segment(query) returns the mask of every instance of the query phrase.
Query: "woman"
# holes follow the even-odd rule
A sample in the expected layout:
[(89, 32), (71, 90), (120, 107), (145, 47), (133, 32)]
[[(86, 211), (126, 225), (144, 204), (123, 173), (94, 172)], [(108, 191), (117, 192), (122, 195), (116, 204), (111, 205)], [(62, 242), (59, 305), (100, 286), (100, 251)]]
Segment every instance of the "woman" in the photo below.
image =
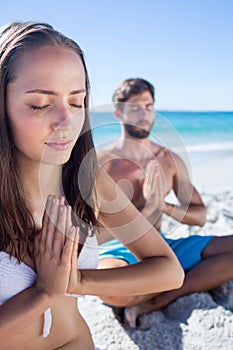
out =
[[(87, 325), (77, 309), (77, 296), (86, 294), (91, 295), (133, 295), (165, 290), (179, 288), (183, 280), (183, 272), (173, 253), (155, 230), (139, 213), (112, 181), (101, 169), (97, 169), (95, 152), (90, 129), (88, 111), (89, 83), (82, 51), (76, 43), (55, 30), (46, 23), (13, 23), (2, 28), (0, 36), (0, 76), (1, 80), (0, 141), (0, 166), (1, 180), (0, 203), (0, 223), (1, 227), (0, 252), (0, 350), (21, 349), (67, 349), (94, 350), (94, 345)], [(94, 228), (104, 226), (138, 257), (140, 263), (126, 268), (103, 270), (96, 270), (98, 258)]]

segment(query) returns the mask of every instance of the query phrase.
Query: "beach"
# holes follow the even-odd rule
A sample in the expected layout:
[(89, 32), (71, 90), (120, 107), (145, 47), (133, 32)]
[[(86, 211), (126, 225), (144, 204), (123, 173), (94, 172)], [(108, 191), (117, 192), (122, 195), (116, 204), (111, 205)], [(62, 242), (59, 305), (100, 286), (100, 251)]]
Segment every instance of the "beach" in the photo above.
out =
[[(89, 325), (96, 344), (110, 350), (206, 350), (233, 350), (233, 280), (210, 292), (195, 293), (182, 297), (161, 311), (155, 311), (147, 315), (139, 316), (139, 327), (135, 330), (131, 330), (123, 326), (115, 317), (111, 308), (103, 304), (98, 297), (87, 296), (79, 300), (79, 307)], [(169, 237), (177, 238), (195, 234), (220, 236), (233, 234), (233, 197), (233, 183), (232, 179), (233, 169), (233, 155), (229, 156), (217, 158), (204, 163), (194, 164), (192, 168), (192, 176), (193, 182), (200, 192), (207, 208), (207, 221), (204, 227), (200, 228), (195, 226), (191, 228), (185, 225), (180, 225), (169, 218), (165, 218), (162, 229), (167, 232)]]

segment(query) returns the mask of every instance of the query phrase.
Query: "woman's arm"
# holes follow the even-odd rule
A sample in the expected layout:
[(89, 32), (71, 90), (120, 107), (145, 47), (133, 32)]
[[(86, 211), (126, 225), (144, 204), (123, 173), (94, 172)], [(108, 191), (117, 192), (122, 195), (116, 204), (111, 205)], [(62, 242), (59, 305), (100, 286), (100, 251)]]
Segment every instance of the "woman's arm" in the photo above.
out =
[[(44, 311), (50, 307), (56, 302), (58, 297), (62, 296), (66, 293), (70, 277), (71, 263), (75, 239), (77, 232), (73, 227), (72, 231), (68, 229), (70, 213), (70, 209), (64, 206), (60, 200), (51, 196), (46, 203), (45, 213), (43, 220), (41, 235), (37, 235), (35, 239), (34, 249), (35, 261), (37, 273), (37, 280), (35, 284), (15, 296), (0, 306), (0, 347), (6, 340), (15, 335), (32, 322), (33, 319), (42, 315)], [(77, 250), (77, 243), (75, 245)]]
[(39, 289), (38, 289), (36, 285), (33, 285), (9, 300), (0, 306), (0, 348), (6, 341), (8, 339), (15, 335), (22, 330), (31, 323), (33, 319), (42, 315), (45, 310), (52, 306), (54, 299), (46, 293)]
[(101, 170), (97, 182), (97, 189), (100, 206), (100, 212), (99, 221), (106, 227), (110, 233), (124, 244), (141, 261), (137, 264), (122, 268), (90, 270), (84, 270), (80, 271), (81, 279), (80, 285), (75, 288), (77, 289), (69, 292), (73, 293), (99, 295), (101, 296), (108, 295), (116, 296), (129, 295), (136, 295), (157, 292), (178, 288), (182, 285), (184, 274), (182, 269), (176, 257), (165, 241), (146, 219), (131, 203), (112, 179)]

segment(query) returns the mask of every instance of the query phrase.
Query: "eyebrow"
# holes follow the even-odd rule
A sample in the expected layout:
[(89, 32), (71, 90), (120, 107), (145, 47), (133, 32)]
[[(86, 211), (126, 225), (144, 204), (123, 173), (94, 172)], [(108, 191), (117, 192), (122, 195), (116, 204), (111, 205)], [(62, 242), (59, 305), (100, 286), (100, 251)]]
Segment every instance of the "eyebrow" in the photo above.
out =
[[(34, 90), (29, 90), (24, 93), (28, 94), (32, 93), (39, 94), (52, 95), (56, 95), (58, 94), (53, 91), (40, 89), (32, 89)], [(78, 89), (80, 90), (75, 90), (70, 92), (70, 95), (74, 95), (84, 93), (87, 91), (84, 89)]]

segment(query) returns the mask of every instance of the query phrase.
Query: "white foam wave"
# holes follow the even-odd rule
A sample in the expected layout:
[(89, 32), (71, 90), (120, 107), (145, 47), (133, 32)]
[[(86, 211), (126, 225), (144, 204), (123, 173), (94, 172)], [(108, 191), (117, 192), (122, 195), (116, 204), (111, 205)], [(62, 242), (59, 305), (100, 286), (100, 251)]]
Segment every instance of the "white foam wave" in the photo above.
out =
[[(199, 152), (222, 151), (226, 151), (233, 150), (233, 142), (229, 141), (230, 142), (223, 142), (207, 143), (191, 145), (185, 145), (185, 148), (187, 152)], [(184, 148), (179, 146), (180, 147), (175, 147), (172, 149), (176, 152), (181, 152), (185, 149)]]

